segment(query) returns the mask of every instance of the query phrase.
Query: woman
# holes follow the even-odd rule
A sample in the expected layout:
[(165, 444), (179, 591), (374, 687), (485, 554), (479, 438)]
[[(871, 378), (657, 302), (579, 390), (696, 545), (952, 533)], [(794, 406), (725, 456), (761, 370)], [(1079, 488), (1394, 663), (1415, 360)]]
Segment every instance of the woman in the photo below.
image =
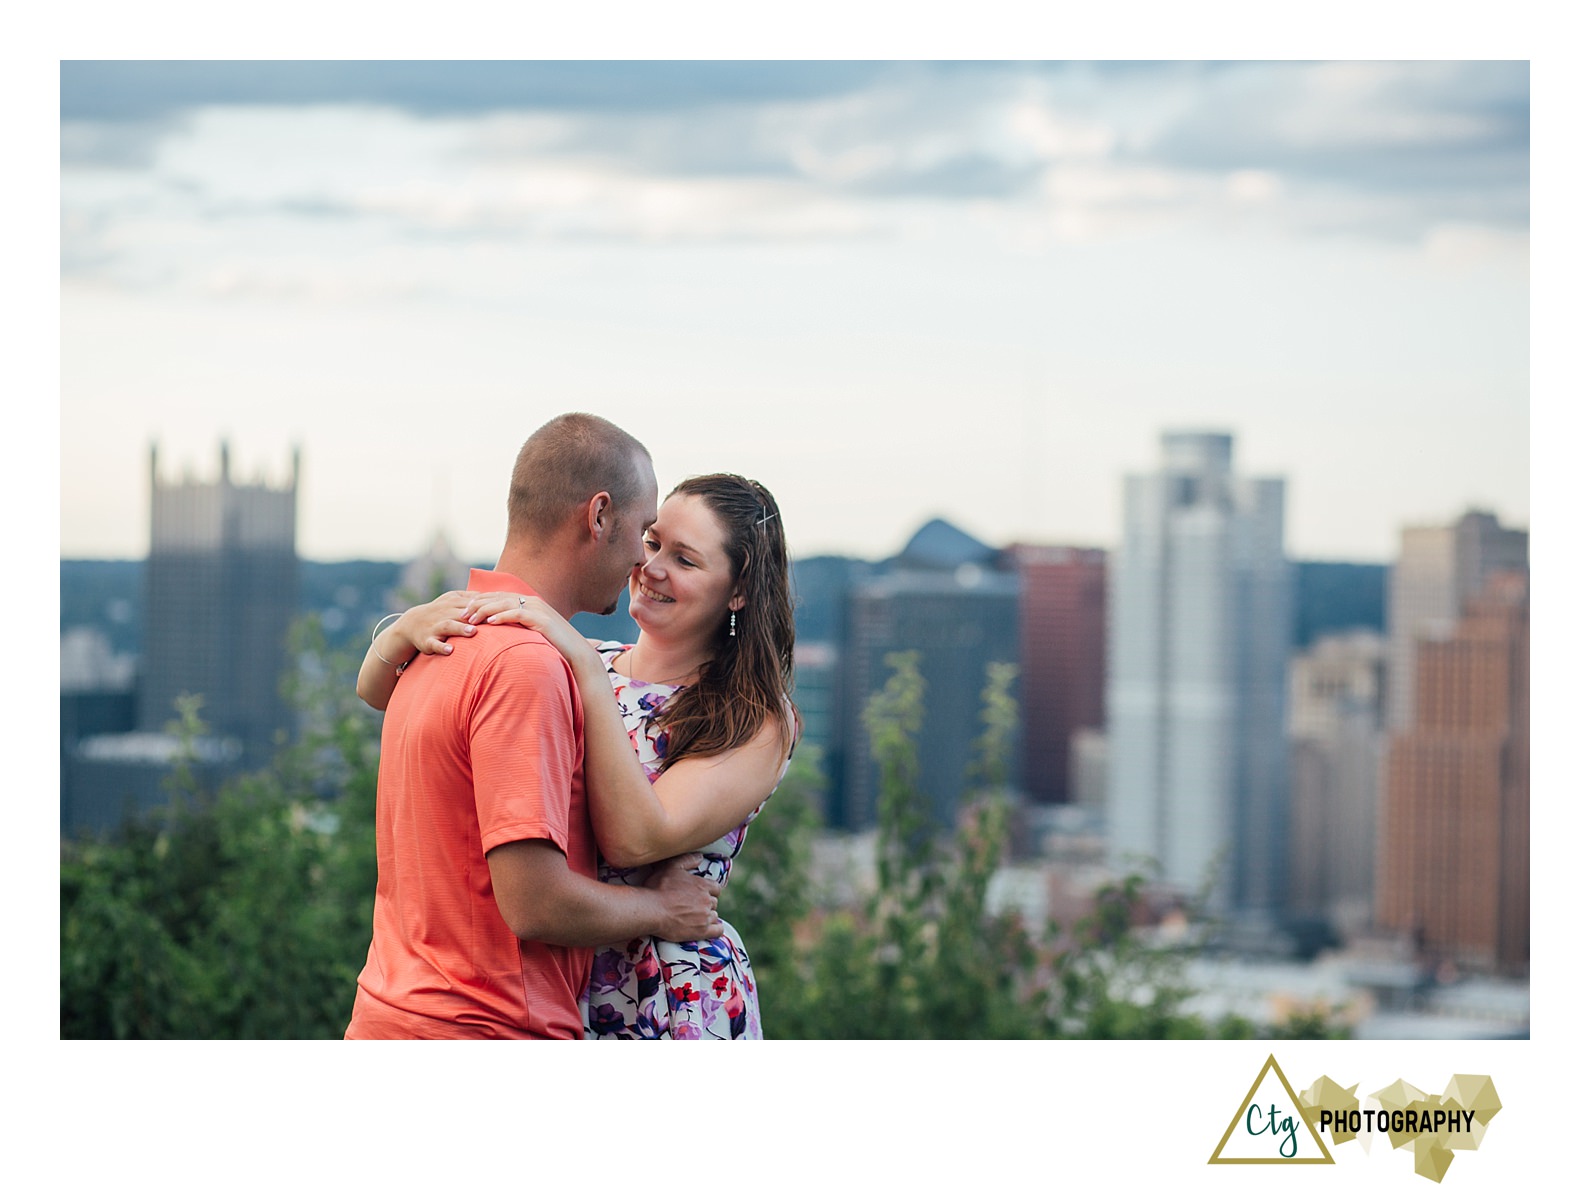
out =
[[(543, 601), (514, 594), (453, 592), (409, 611), (374, 639), (358, 678), (361, 698), (384, 710), (409, 650), (446, 654), (445, 638), (473, 634), (480, 623), (518, 622), (540, 631), (570, 661), (581, 695), (585, 717), (587, 799), (602, 857), (598, 876), (611, 883), (643, 884), (651, 863), (694, 850), (703, 856), (697, 871), (724, 883), (750, 823), (782, 778), (800, 731), (791, 701), (794, 624), (784, 532), (777, 505), (765, 487), (737, 475), (719, 474), (688, 478), (667, 496), (645, 538), (649, 559), (630, 574), (630, 612), (641, 630), (635, 645), (589, 642)], [(671, 943), (645, 938), (597, 950), (582, 1010), (587, 1038), (760, 1038), (761, 1030), (754, 978), (740, 935), (725, 921), (723, 935), (705, 942)]]

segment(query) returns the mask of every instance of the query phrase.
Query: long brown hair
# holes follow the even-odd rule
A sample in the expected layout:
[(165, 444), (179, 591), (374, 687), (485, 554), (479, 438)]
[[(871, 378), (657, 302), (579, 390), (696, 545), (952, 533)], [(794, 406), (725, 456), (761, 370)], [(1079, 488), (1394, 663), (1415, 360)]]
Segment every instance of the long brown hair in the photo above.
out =
[(798, 717), (789, 698), (793, 688), (794, 616), (783, 518), (770, 492), (757, 482), (731, 473), (688, 477), (668, 494), (698, 497), (708, 506), (722, 528), (732, 576), (745, 604), (735, 613), (732, 637), (729, 611), (725, 611), (713, 645), (713, 655), (694, 684), (679, 690), (657, 715), (668, 736), (662, 770), (688, 756), (722, 753), (751, 741), (761, 729), (768, 713), (777, 717), (791, 746), (798, 735)]

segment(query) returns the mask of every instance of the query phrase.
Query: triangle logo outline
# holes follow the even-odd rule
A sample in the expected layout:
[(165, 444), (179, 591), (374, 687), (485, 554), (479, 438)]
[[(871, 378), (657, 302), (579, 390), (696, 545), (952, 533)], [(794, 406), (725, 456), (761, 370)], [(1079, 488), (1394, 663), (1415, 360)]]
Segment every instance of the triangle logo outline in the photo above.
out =
[[(1232, 1118), (1209, 1160), (1210, 1165), (1334, 1165), (1334, 1160), (1313, 1124), (1305, 1119), (1301, 1103), (1272, 1053), (1267, 1058)], [(1282, 1156), (1259, 1158), (1225, 1158), (1221, 1155), (1238, 1124), (1244, 1117), (1266, 1075), (1272, 1071), (1280, 1082), (1293, 1107), (1295, 1117), (1309, 1134), (1322, 1157), (1318, 1158), (1289, 1158)]]

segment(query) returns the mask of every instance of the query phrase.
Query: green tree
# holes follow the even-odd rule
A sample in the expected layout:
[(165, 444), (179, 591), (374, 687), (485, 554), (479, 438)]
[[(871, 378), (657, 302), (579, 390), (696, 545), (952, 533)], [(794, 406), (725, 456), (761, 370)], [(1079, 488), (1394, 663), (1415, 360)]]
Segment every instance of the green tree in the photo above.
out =
[(125, 825), (116, 836), (63, 844), (61, 871), (61, 1037), (66, 1038), (293, 1038), (341, 1036), (368, 941), (374, 887), (373, 816), (377, 738), (374, 714), (360, 712), (349, 685), (351, 652), (332, 654), (312, 622), (294, 632), (300, 669), (291, 684), (307, 733), (282, 751), (274, 770), (233, 779), (210, 795), (196, 784), (192, 747), (204, 731), (198, 701), (185, 697), (173, 726), (185, 745), (170, 779), (171, 802), (163, 812)]
[[(766, 1031), (770, 1037), (870, 1039), (931, 1038), (1175, 1038), (1327, 1035), (1336, 1032), (1323, 1014), (1293, 1020), (1278, 1031), (1261, 1030), (1235, 1017), (1212, 1026), (1182, 1010), (1191, 993), (1183, 968), (1196, 943), (1157, 944), (1139, 931), (1147, 879), (1134, 874), (1098, 890), (1091, 914), (1068, 929), (1031, 934), (1013, 913), (991, 911), (988, 894), (1005, 848), (1012, 802), (1005, 775), (1019, 712), (1012, 696), (1015, 668), (995, 664), (983, 694), (983, 725), (961, 821), (951, 834), (932, 828), (929, 799), (918, 790), (916, 742), (924, 712), (924, 685), (914, 654), (891, 656), (892, 677), (867, 707), (864, 717), (880, 772), (875, 890), (861, 906), (790, 924), (792, 935), (764, 943), (790, 947), (791, 959), (771, 965), (765, 955), (754, 959), (762, 989)], [(788, 852), (781, 875), (800, 874), (800, 847), (786, 848), (771, 839), (770, 854)], [(777, 978), (779, 994), (765, 981)]]
[(929, 802), (919, 789), (916, 743), (924, 711), (924, 683), (914, 655), (895, 655), (889, 661), (893, 674), (863, 714), (879, 773), (876, 887), (857, 911), (829, 914), (787, 972), (797, 997), (784, 999), (784, 1021), (766, 1024), (770, 1035), (816, 1038), (938, 1038), (1038, 1036), (1049, 1031), (1035, 978), (1038, 956), (1014, 916), (987, 913), (987, 893), (1004, 846), (1010, 805), (1004, 779), (1017, 713), (1010, 695), (1014, 668), (994, 667), (984, 694), (984, 727), (963, 822), (951, 835), (933, 827)]
[(799, 958), (798, 932), (813, 906), (812, 851), (814, 835), (820, 823), (818, 804), (824, 783), (815, 748), (800, 746), (781, 784), (749, 828), (720, 903), (720, 913), (738, 931), (751, 957), (764, 1029), (771, 1038), (783, 1023), (798, 994), (792, 972)]
[[(851, 910), (825, 911), (814, 901), (812, 862), (821, 779), (810, 751), (800, 750), (777, 794), (754, 823), (722, 905), (752, 953), (766, 1034), (784, 1038), (928, 1038), (1340, 1036), (1334, 1013), (1302, 1012), (1271, 1031), (1231, 1018), (1212, 1027), (1180, 1011), (1188, 993), (1181, 967), (1195, 947), (1153, 944), (1138, 933), (1145, 881), (1136, 875), (1101, 889), (1092, 915), (1070, 928), (1031, 935), (1013, 914), (990, 911), (989, 891), (1004, 852), (1011, 801), (1005, 773), (1017, 720), (1012, 667), (994, 668), (983, 696), (983, 726), (961, 821), (953, 831), (936, 829), (916, 780), (925, 687), (913, 656), (902, 656), (864, 715), (880, 773), (875, 890)], [(296, 628), (291, 696), (302, 733), (282, 748), (272, 769), (205, 790), (192, 764), (204, 728), (199, 700), (183, 698), (172, 726), (185, 748), (170, 778), (171, 805), (154, 817), (128, 823), (118, 836), (63, 843), (61, 866), (61, 1036), (65, 1038), (301, 1038), (341, 1036), (368, 943), (375, 883), (374, 818), (380, 719), (357, 700), (352, 687), (360, 648), (331, 649), (312, 620)]]

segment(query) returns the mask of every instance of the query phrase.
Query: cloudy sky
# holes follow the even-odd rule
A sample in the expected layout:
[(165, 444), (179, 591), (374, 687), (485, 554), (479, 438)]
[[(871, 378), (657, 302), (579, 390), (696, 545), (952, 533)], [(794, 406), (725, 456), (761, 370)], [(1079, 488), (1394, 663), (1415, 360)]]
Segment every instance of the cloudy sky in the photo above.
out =
[(648, 442), (662, 482), (721, 468), (759, 477), (781, 500), (796, 553), (891, 554), (925, 518), (942, 515), (984, 539), (1116, 544), (1123, 473), (1154, 467), (1161, 430), (1216, 427), (1236, 434), (1239, 470), (1288, 479), (1288, 544), (1299, 558), (1390, 559), (1401, 524), (1452, 519), (1469, 504), (1495, 509), (1509, 523), (1529, 522), (1529, 68), (1524, 62), (774, 63), (65, 61), (61, 69), (61, 555), (140, 556), (147, 548), (148, 445), (173, 471), (210, 476), (226, 437), (237, 475), (280, 480), (301, 445), (300, 551), (309, 558), (410, 557), (442, 526), (465, 557), (489, 561), (500, 547), (506, 479), (519, 442), (546, 418), (569, 408), (604, 413)]

